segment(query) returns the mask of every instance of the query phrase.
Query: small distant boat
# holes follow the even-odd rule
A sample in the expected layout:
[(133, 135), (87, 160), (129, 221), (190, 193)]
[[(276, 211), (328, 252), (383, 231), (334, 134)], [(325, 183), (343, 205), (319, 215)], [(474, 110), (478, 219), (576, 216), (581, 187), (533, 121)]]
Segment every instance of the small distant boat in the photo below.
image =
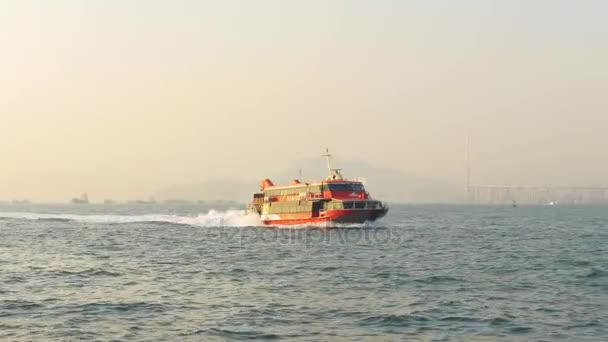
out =
[(547, 202), (544, 204), (547, 206), (553, 206), (557, 205), (557, 201), (552, 200)]
[(116, 204), (117, 202), (111, 199), (105, 199), (104, 202), (104, 204), (108, 205), (112, 204)]
[(137, 204), (155, 204), (157, 203), (155, 199), (152, 197), (151, 196), (149, 200), (139, 200), (131, 201), (128, 203)]
[(174, 199), (170, 200), (164, 200), (163, 202), (164, 204), (179, 205), (186, 205), (193, 204), (194, 202), (190, 200)]
[(89, 202), (88, 196), (86, 193), (82, 193), (79, 198), (73, 198), (72, 201), (73, 204), (88, 204)]
[(31, 204), (31, 201), (27, 200), (18, 200), (14, 199), (10, 202), (14, 205), (18, 205)]

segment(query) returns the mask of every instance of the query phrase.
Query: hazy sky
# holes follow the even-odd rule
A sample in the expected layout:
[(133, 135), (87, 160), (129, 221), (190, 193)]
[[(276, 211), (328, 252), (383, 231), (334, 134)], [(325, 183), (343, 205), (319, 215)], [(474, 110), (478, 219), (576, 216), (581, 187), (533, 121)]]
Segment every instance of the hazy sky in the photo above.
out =
[(221, 177), (262, 178), (290, 166), (295, 160), (316, 156), (328, 145), (342, 159), (358, 159), (411, 174), (456, 183), (462, 183), (465, 136), (470, 133), (474, 181), (480, 183), (565, 184), (573, 185), (608, 184), (608, 2), (599, 0), (357, 1), (254, 1), (2, 0), (0, 8), (0, 199), (23, 198), (61, 201), (86, 190), (93, 199), (143, 197), (165, 184), (194, 182)]

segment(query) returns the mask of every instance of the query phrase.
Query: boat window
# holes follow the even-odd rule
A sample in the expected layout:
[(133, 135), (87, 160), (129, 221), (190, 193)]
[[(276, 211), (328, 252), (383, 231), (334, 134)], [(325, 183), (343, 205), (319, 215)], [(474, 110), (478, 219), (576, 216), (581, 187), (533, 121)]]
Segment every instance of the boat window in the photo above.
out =
[(336, 210), (343, 209), (343, 203), (341, 202), (335, 202), (331, 201), (333, 202), (329, 202), (327, 207), (330, 209)]
[(265, 190), (264, 193), (267, 196), (284, 196), (299, 195), (300, 193), (305, 191), (305, 187), (293, 187), (295, 188), (279, 189)]
[(365, 207), (365, 201), (358, 201), (360, 202), (355, 202), (355, 208), (358, 209), (364, 209)]
[(322, 187), (319, 185), (313, 185), (315, 186), (310, 186), (309, 188), (309, 192), (314, 193), (318, 193), (322, 192)]
[(373, 201), (369, 201), (367, 204), (367, 207), (370, 209), (375, 209), (377, 206), (377, 202)]
[(344, 209), (352, 209), (353, 207), (353, 202), (343, 202), (343, 205)]
[(333, 183), (335, 184), (330, 184), (328, 185), (330, 190), (333, 191), (353, 191), (358, 192), (363, 191), (363, 185), (359, 183)]

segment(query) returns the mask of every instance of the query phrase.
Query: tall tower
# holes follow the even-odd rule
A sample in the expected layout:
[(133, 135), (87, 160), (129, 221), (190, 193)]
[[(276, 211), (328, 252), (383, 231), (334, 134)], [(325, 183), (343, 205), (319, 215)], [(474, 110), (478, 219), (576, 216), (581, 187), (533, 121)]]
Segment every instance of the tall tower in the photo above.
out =
[(471, 175), (470, 154), (470, 137), (467, 133), (465, 144), (465, 165), (466, 169), (465, 182), (465, 191), (464, 193), (465, 197), (465, 201), (469, 202), (471, 199), (471, 192), (470, 194), (471, 188), (470, 179)]

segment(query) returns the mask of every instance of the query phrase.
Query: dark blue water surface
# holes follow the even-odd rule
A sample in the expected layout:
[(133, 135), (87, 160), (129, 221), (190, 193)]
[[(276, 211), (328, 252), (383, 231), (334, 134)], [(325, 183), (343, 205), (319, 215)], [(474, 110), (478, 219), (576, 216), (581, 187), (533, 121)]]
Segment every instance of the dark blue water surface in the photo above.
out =
[(600, 341), (608, 339), (608, 207), (552, 207), (392, 206), (388, 216), (378, 224), (357, 227), (278, 229), (256, 227), (257, 220), (226, 208), (151, 205), (17, 206), (0, 206), (0, 340), (138, 340), (155, 341), (257, 339), (316, 341), (352, 340), (465, 341)]

